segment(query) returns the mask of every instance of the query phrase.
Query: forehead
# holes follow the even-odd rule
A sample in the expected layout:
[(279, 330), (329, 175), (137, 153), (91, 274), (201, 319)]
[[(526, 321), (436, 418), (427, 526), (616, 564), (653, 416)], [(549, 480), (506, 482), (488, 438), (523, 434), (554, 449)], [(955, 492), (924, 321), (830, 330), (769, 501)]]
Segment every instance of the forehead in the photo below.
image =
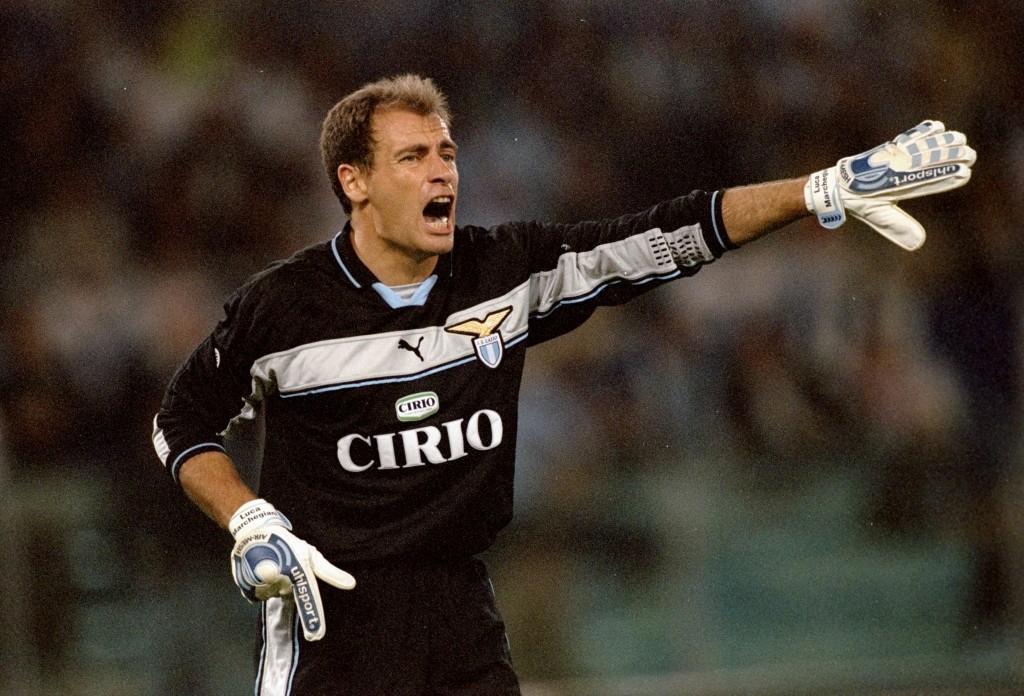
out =
[(451, 137), (447, 124), (436, 114), (422, 115), (407, 111), (390, 109), (376, 112), (371, 121), (374, 138), (378, 147), (388, 150), (405, 146), (414, 143), (432, 144), (439, 141), (451, 141)]

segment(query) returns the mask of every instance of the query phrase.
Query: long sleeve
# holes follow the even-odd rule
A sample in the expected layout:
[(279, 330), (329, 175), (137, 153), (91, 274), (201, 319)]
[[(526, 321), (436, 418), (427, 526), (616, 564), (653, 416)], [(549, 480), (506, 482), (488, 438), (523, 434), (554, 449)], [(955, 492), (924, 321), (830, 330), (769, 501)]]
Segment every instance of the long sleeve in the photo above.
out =
[(562, 225), (531, 223), (514, 227), (528, 258), (530, 285), (530, 346), (563, 334), (586, 320), (597, 307), (623, 303), (670, 280), (695, 274), (699, 269), (734, 247), (725, 233), (721, 208), (721, 192), (696, 191), (686, 196), (664, 202), (645, 211), (608, 220)]
[(240, 297), (237, 293), (226, 305), (226, 316), (178, 369), (167, 388), (161, 407), (154, 420), (153, 442), (158, 455), (172, 478), (177, 482), (179, 467), (189, 458), (206, 451), (224, 451), (223, 436), (233, 419), (252, 416), (253, 403), (258, 399), (242, 353), (240, 335), (245, 333), (243, 313), (239, 309)]

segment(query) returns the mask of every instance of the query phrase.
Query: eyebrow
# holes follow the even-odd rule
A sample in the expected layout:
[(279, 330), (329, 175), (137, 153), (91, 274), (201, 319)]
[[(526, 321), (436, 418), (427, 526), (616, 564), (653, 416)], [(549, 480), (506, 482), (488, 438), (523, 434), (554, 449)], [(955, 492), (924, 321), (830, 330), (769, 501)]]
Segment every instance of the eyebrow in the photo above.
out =
[[(415, 143), (400, 149), (394, 153), (393, 157), (399, 158), (407, 154), (415, 154), (420, 155), (424, 154), (430, 150), (430, 145), (419, 143)], [(450, 139), (446, 138), (439, 142), (439, 150), (444, 151), (448, 150), (458, 152), (458, 145)]]

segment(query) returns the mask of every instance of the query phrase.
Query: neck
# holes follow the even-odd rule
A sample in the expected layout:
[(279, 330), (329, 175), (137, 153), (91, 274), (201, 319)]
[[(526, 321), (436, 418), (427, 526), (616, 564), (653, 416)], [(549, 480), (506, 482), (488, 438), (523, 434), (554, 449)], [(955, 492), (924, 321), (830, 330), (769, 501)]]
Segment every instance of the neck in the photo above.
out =
[(387, 286), (407, 285), (421, 282), (432, 274), (438, 261), (438, 255), (414, 254), (405, 249), (393, 245), (377, 236), (360, 232), (359, 228), (353, 225), (351, 243), (358, 258), (374, 275), (379, 280)]

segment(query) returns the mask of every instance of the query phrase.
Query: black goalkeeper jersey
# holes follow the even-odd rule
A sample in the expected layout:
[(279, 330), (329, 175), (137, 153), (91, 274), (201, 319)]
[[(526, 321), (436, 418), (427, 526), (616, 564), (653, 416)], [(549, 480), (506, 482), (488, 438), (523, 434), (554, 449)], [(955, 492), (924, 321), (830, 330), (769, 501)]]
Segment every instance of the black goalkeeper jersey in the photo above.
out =
[(452, 252), (440, 257), (434, 273), (407, 302), (380, 284), (352, 251), (348, 227), (334, 239), (310, 247), (252, 277), (225, 304), (225, 316), (174, 375), (154, 424), (154, 445), (174, 479), (183, 463), (200, 452), (223, 449), (223, 436), (232, 421), (264, 411), (266, 436), (258, 492), (291, 519), (296, 533), (338, 564), (474, 554), (487, 548), (512, 515), (518, 396), (526, 348), (574, 329), (600, 305), (619, 304), (669, 280), (692, 274), (731, 247), (722, 227), (720, 193), (697, 192), (615, 220), (572, 224), (510, 223), (490, 228), (458, 227)]

